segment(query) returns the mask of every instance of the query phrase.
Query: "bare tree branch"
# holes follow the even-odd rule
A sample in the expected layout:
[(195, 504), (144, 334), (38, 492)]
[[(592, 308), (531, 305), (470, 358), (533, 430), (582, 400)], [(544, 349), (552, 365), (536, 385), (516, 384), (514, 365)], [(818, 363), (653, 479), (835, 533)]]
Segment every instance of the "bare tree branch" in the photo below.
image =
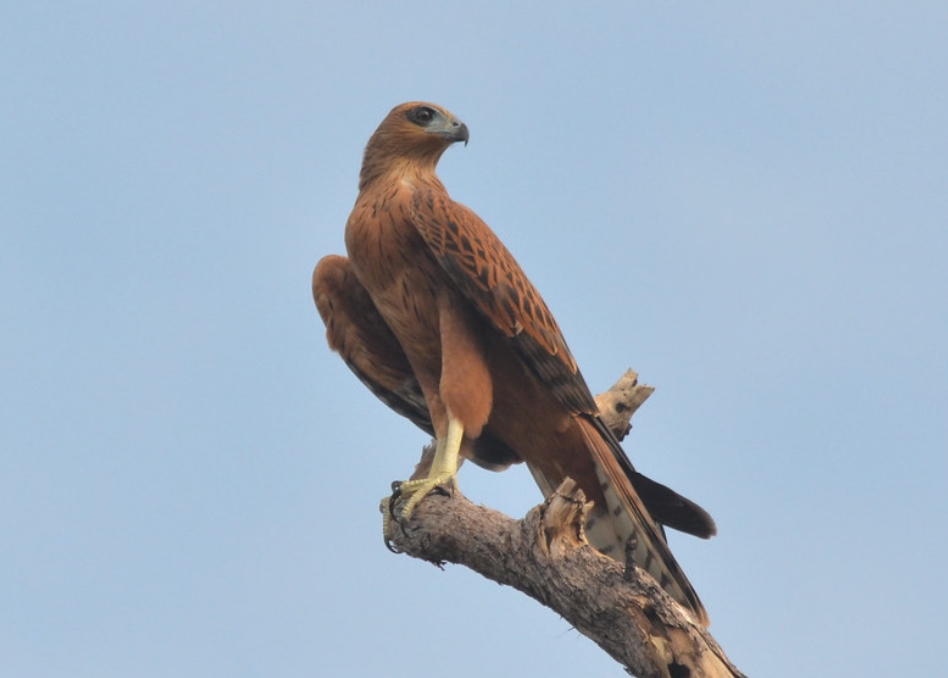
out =
[[(439, 565), (446, 562), (463, 565), (494, 581), (515, 588), (555, 611), (638, 678), (743, 678), (705, 628), (663, 591), (656, 581), (628, 560), (625, 566), (599, 553), (585, 541), (584, 528), (588, 507), (583, 492), (568, 478), (547, 501), (531, 510), (522, 520), (515, 520), (489, 508), (475, 505), (457, 492), (430, 495), (417, 506), (407, 526), (393, 521), (391, 543), (396, 550)], [(611, 390), (597, 399), (609, 426), (623, 434), (629, 430), (629, 418), (652, 391), (652, 387), (637, 384), (637, 375), (630, 370)]]
[(630, 368), (622, 376), (609, 390), (596, 396), (596, 402), (603, 419), (621, 442), (631, 429), (631, 417), (635, 412), (655, 390), (652, 386), (638, 383), (638, 374)]

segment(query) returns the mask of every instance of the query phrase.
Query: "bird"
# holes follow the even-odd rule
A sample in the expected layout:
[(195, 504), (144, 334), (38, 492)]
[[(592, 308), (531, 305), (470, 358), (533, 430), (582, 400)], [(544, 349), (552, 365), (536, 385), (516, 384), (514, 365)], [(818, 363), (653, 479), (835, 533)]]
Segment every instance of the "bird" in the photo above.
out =
[(637, 471), (601, 417), (589, 388), (547, 304), (498, 236), (470, 208), (453, 200), (435, 172), (441, 156), (452, 144), (469, 142), (469, 128), (443, 106), (415, 100), (394, 107), (382, 121), (365, 146), (356, 201), (345, 227), (346, 256), (331, 254), (320, 259), (313, 273), (312, 292), (330, 347), (382, 402), (436, 438), (433, 458), (407, 481), (393, 484), (392, 519), (407, 520), (418, 503), (436, 488), (456, 488), (458, 464), (466, 459), (491, 470), (502, 470), (515, 463), (525, 463), (544, 496), (549, 497), (565, 478), (573, 478), (592, 504), (585, 532), (590, 544), (605, 555), (623, 561), (627, 553), (700, 623), (708, 625), (707, 611), (667, 545), (663, 525), (707, 539), (716, 533), (715, 522), (703, 508)]

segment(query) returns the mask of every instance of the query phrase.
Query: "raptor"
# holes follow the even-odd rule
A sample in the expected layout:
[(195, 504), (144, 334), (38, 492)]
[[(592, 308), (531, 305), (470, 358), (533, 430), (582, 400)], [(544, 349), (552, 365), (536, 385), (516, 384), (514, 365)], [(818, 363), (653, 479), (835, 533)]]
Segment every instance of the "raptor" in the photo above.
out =
[(313, 296), (326, 328), (329, 345), (383, 402), (437, 438), (431, 467), (397, 487), (403, 500), (394, 519), (406, 519), (419, 501), (436, 487), (454, 484), (460, 458), (497, 471), (524, 461), (546, 497), (568, 476), (578, 483), (594, 506), (586, 538), (605, 555), (623, 559), (626, 544), (634, 544), (633, 559), (701, 622), (708, 623), (703, 605), (667, 546), (662, 524), (706, 539), (715, 533), (714, 520), (696, 504), (636, 471), (618, 441), (602, 421), (590, 391), (546, 303), (498, 237), (472, 210), (452, 200), (435, 171), (440, 157), (454, 142), (469, 142), (469, 128), (447, 110), (431, 103), (411, 102), (394, 107), (367, 143), (359, 181), (359, 193), (344, 234), (348, 257), (330, 255), (320, 260), (313, 274)]

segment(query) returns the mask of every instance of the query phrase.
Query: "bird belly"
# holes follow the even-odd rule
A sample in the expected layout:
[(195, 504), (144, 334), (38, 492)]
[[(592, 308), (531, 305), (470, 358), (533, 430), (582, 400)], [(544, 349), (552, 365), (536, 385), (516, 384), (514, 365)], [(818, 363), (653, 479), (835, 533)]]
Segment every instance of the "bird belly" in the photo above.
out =
[[(436, 435), (440, 437), (446, 432), (449, 415), (463, 422), (467, 443), (478, 437), (490, 413), (492, 388), (477, 321), (470, 306), (453, 287), (416, 230), (406, 219), (392, 218), (399, 213), (391, 208), (373, 212), (388, 215), (385, 219), (371, 219), (371, 210), (361, 209), (357, 206), (347, 230), (347, 249), (357, 276), (370, 295), (377, 309), (401, 345), (426, 398)], [(470, 454), (471, 444), (465, 444), (461, 453)]]

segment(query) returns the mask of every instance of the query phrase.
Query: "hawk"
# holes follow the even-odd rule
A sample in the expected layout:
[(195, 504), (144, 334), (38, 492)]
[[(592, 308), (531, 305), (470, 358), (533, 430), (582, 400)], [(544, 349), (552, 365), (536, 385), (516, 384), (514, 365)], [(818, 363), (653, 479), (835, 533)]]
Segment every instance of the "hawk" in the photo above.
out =
[(601, 552), (621, 560), (631, 542), (634, 561), (701, 622), (708, 623), (702, 604), (668, 547), (661, 524), (705, 538), (715, 534), (714, 520), (699, 506), (636, 471), (613, 434), (602, 421), (592, 395), (546, 303), (498, 237), (472, 210), (452, 200), (435, 171), (443, 152), (455, 142), (469, 142), (469, 128), (447, 110), (431, 103), (411, 102), (394, 107), (372, 135), (365, 150), (356, 202), (344, 232), (348, 257), (329, 255), (319, 261), (313, 275), (313, 297), (327, 329), (328, 343), (375, 396), (436, 438), (434, 457), (426, 473), (400, 484), (397, 492), (405, 499), (396, 518), (406, 519), (420, 500), (436, 487), (454, 483), (461, 458), (496, 471), (524, 461), (545, 497), (570, 476), (594, 504), (587, 526), (587, 540)]

